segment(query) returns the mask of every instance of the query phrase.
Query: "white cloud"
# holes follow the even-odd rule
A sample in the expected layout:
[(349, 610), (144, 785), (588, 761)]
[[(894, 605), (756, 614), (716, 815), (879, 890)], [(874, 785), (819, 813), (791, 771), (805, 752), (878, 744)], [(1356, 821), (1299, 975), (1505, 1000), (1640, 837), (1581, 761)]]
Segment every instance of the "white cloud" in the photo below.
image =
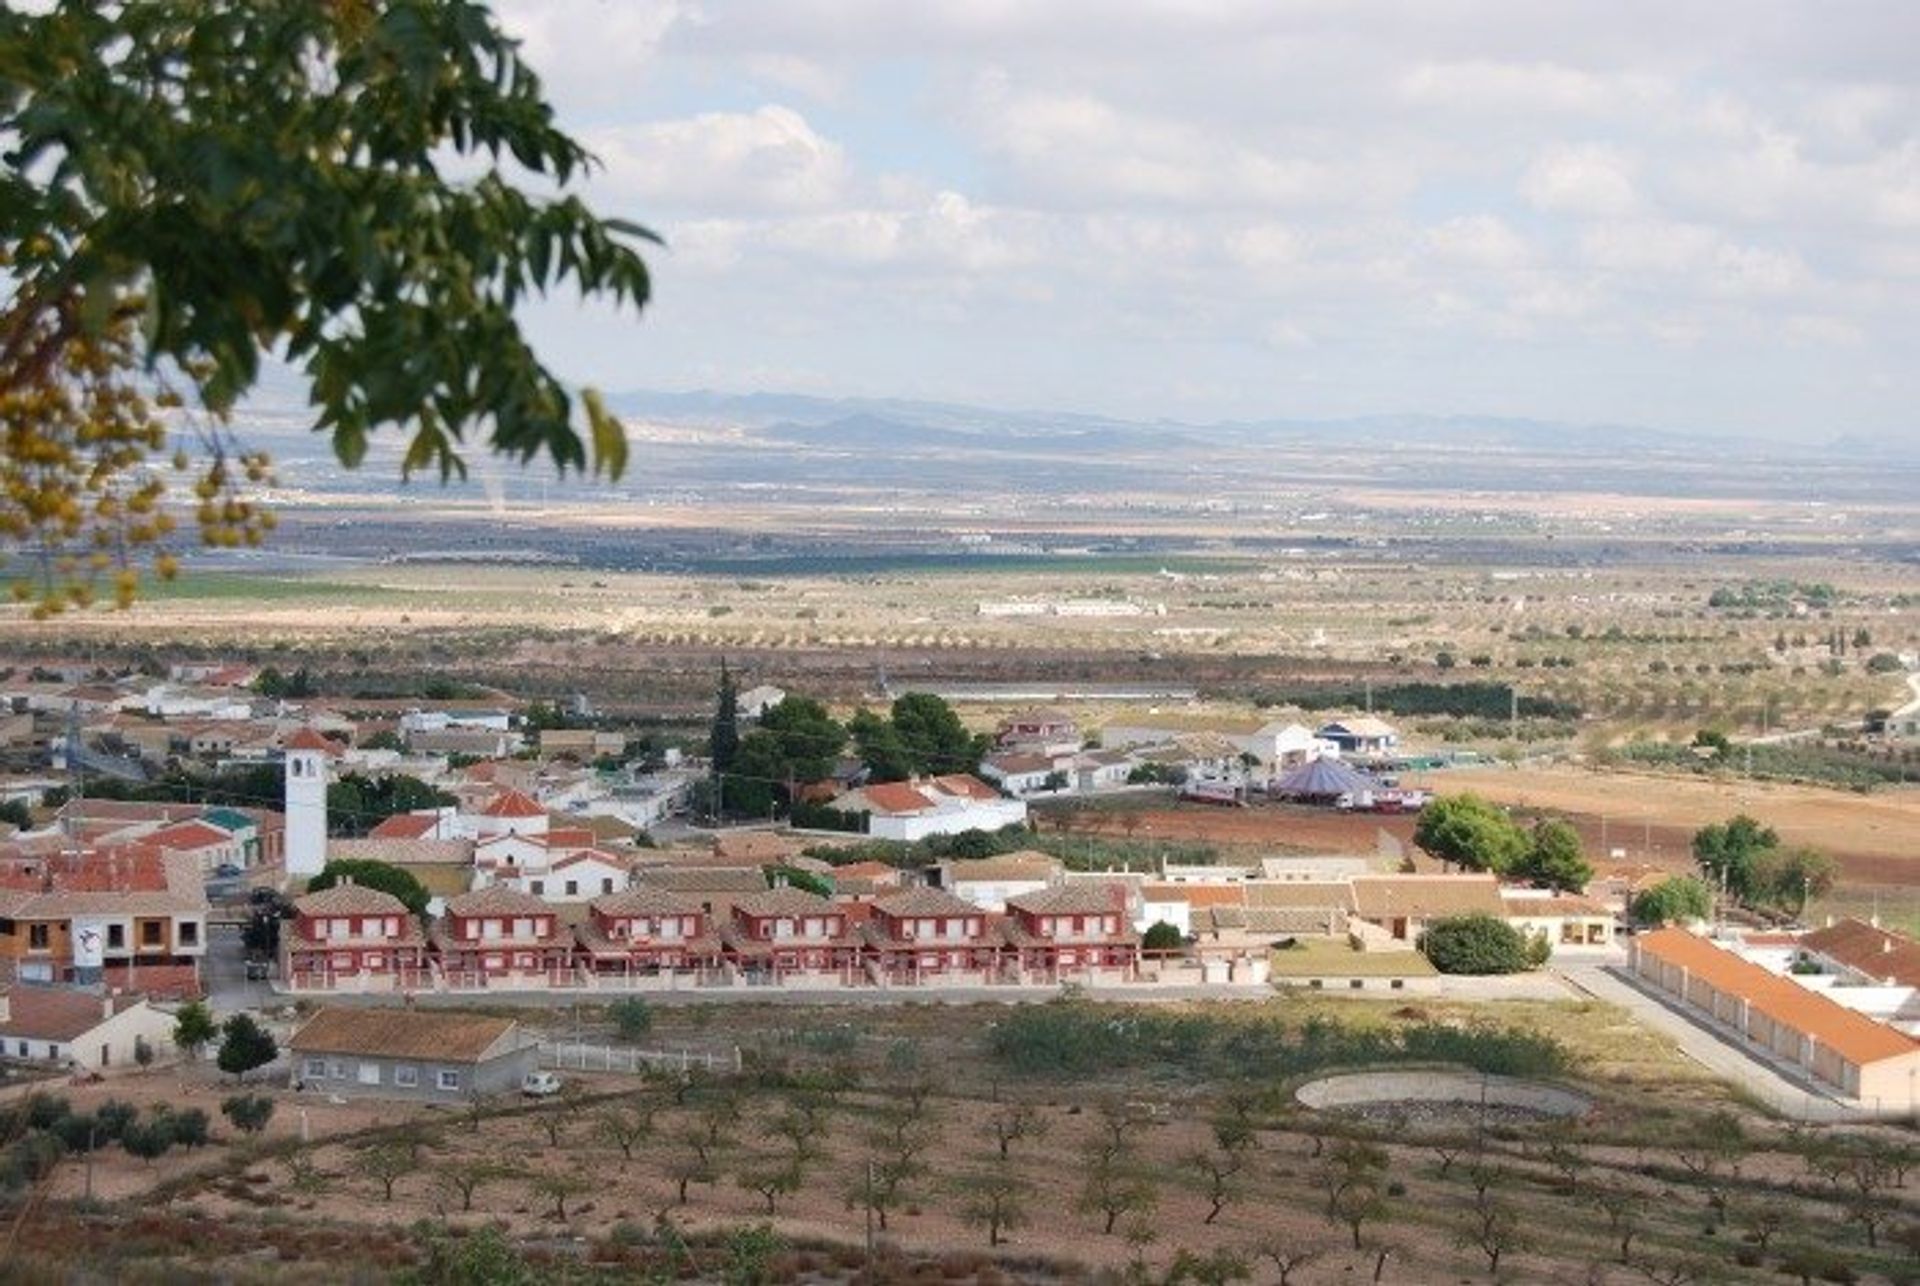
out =
[(846, 196), (851, 171), (842, 147), (816, 133), (800, 114), (784, 106), (768, 105), (750, 113), (708, 113), (690, 118), (588, 131), (587, 141), (603, 162), (610, 185), (637, 194), (657, 206), (711, 210), (801, 210), (828, 207)]
[[(606, 160), (590, 194), (668, 236), (646, 339), (690, 370), (808, 370), (832, 385), (1154, 413), (1153, 397), (1227, 416), (1271, 413), (1276, 367), (1310, 341), (1312, 384), (1346, 411), (1473, 407), (1492, 388), (1504, 413), (1753, 426), (1786, 434), (1804, 422), (1912, 434), (1920, 328), (1909, 299), (1920, 274), (1920, 90), (1908, 66), (1920, 5), (1869, 0), (1844, 24), (1811, 0), (1754, 0), (1740, 21), (1693, 0), (1635, 11), (1489, 0), (1405, 7), (1252, 0), (914, 0), (501, 0), (572, 127)], [(1788, 373), (1816, 358), (1820, 377), (1796, 388)], [(595, 337), (577, 352), (619, 351)]]
[(1617, 216), (1631, 212), (1638, 203), (1631, 162), (1620, 150), (1606, 145), (1557, 145), (1538, 157), (1527, 169), (1520, 182), (1519, 192), (1531, 205), (1540, 210), (1583, 217)]

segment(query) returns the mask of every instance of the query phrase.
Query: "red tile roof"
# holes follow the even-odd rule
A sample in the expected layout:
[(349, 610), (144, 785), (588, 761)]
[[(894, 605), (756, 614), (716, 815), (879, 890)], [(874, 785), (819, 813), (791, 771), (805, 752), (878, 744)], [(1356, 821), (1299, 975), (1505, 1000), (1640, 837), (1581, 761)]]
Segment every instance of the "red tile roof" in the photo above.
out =
[(1858, 1066), (1920, 1052), (1920, 1042), (1891, 1027), (1883, 1025), (1789, 979), (1777, 975), (1681, 928), (1664, 928), (1635, 938), (1636, 950), (1687, 971), (1690, 977), (1701, 979), (1720, 992), (1744, 999), (1753, 1010), (1830, 1048)]
[(913, 786), (903, 782), (869, 784), (860, 790), (871, 811), (886, 813), (916, 813), (930, 810), (935, 807), (934, 803)]
[(970, 774), (939, 775), (929, 779), (931, 784), (946, 794), (971, 798), (984, 801), (1002, 799), (1001, 793), (993, 787)]
[(510, 789), (499, 794), (481, 810), (484, 816), (503, 818), (524, 818), (544, 816), (547, 812), (539, 803), (523, 792)]
[(232, 843), (234, 836), (228, 832), (198, 820), (171, 825), (141, 837), (141, 842), (161, 849), (188, 850)]
[(1799, 944), (1804, 950), (1816, 953), (1865, 976), (1894, 985), (1920, 987), (1920, 942), (1854, 918), (1848, 918), (1800, 937)]
[(429, 813), (409, 813), (394, 815), (384, 819), (368, 832), (368, 838), (381, 839), (416, 839), (428, 837), (439, 825), (439, 816)]
[(323, 736), (310, 727), (302, 727), (285, 739), (282, 748), (292, 751), (317, 751), (333, 756), (338, 756), (343, 753), (339, 744)]
[[(64, 1043), (72, 1043), (107, 1020), (106, 1004), (101, 997), (90, 993), (43, 986), (17, 986), (6, 993), (8, 1015), (0, 1024), (0, 1035)], [(140, 998), (120, 997), (113, 1002), (114, 1013), (118, 1013), (140, 1002)]]

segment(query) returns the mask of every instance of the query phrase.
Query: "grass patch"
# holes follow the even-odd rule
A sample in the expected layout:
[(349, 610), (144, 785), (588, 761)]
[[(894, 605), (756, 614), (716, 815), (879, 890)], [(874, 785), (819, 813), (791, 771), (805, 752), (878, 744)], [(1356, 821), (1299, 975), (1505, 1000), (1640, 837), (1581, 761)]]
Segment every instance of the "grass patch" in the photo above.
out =
[(1330, 976), (1379, 978), (1384, 977), (1429, 977), (1437, 972), (1419, 951), (1362, 952), (1340, 941), (1323, 939), (1299, 939), (1290, 947), (1275, 949), (1271, 954), (1272, 973), (1276, 978)]
[(141, 589), (144, 601), (224, 601), (277, 602), (316, 599), (335, 601), (352, 599), (367, 602), (388, 602), (412, 596), (383, 586), (301, 576), (240, 572), (201, 572), (184, 574), (170, 582), (157, 581)]

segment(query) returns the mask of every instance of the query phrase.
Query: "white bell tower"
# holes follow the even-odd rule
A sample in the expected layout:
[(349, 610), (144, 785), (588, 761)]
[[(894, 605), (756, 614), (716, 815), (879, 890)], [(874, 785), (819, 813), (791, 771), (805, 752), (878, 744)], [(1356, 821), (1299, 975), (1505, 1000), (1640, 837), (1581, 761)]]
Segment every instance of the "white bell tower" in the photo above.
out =
[(302, 729), (286, 741), (284, 757), (285, 867), (289, 881), (304, 881), (320, 873), (326, 861), (328, 760), (338, 752), (326, 739), (309, 729)]

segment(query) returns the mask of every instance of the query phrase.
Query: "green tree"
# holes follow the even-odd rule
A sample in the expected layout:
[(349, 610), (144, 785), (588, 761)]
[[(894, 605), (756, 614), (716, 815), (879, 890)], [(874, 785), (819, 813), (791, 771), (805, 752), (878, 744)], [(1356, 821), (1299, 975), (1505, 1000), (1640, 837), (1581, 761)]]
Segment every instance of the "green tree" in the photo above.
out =
[(165, 1115), (156, 1115), (129, 1125), (120, 1135), (121, 1145), (128, 1154), (150, 1163), (173, 1148), (175, 1140), (171, 1121)]
[(733, 770), (740, 743), (737, 686), (723, 657), (716, 694), (715, 712), (710, 726), (709, 755), (716, 771), (723, 774)]
[(1756, 862), (1779, 847), (1779, 838), (1775, 832), (1748, 815), (1740, 814), (1723, 823), (1710, 824), (1696, 833), (1691, 844), (1695, 859), (1710, 884), (1721, 884), (1730, 895), (1744, 902), (1751, 901), (1756, 891), (1754, 875)]
[(381, 822), (395, 815), (452, 806), (459, 802), (455, 797), (409, 775), (397, 773), (376, 777), (348, 773), (328, 786), (327, 797), (330, 832), (340, 837), (359, 837), (365, 835)]
[(1563, 820), (1554, 819), (1538, 822), (1531, 833), (1528, 850), (1505, 872), (1510, 876), (1523, 879), (1558, 890), (1575, 893), (1582, 891), (1593, 877), (1593, 869), (1585, 858), (1577, 829)]
[(172, 1038), (175, 1044), (191, 1059), (197, 1060), (206, 1046), (216, 1038), (218, 1030), (209, 1008), (202, 1001), (192, 1001), (182, 1006), (176, 1013)]
[(642, 1039), (652, 1030), (653, 1014), (645, 1000), (639, 997), (626, 997), (613, 1001), (607, 1008), (607, 1013), (621, 1039), (630, 1042)]
[(1442, 861), (1468, 869), (1503, 873), (1520, 860), (1530, 848), (1529, 835), (1502, 810), (1476, 794), (1469, 792), (1437, 798), (1421, 811), (1414, 833), (1415, 844)]
[(308, 880), (307, 892), (317, 892), (347, 881), (391, 894), (401, 902), (412, 915), (424, 915), (431, 894), (411, 871), (370, 859), (330, 859), (324, 866), (322, 872)]
[(221, 1112), (235, 1128), (248, 1135), (257, 1134), (264, 1130), (274, 1113), (275, 1103), (271, 1096), (255, 1094), (237, 1094), (226, 1097), (221, 1103)]
[(272, 1062), (278, 1056), (278, 1046), (273, 1037), (248, 1014), (240, 1013), (229, 1017), (222, 1026), (222, 1042), (217, 1055), (217, 1065), (221, 1071), (240, 1077), (247, 1072)]
[[(114, 581), (118, 600), (132, 600), (135, 555), (165, 546), (160, 501), (175, 434), (149, 409), (149, 376), (175, 371), (211, 418), (193, 474), (203, 540), (216, 545), (257, 542), (267, 526), (239, 488), (268, 477), (263, 456), (235, 453), (223, 420), (256, 381), (266, 352), (304, 371), (317, 421), (343, 465), (360, 464), (374, 432), (391, 425), (407, 436), (401, 468), (462, 475), (469, 436), (522, 463), (543, 455), (561, 469), (621, 474), (628, 455), (623, 431), (590, 389), (579, 397), (587, 435), (574, 427), (575, 399), (537, 358), (514, 317), (521, 301), (558, 287), (640, 308), (650, 296), (642, 227), (597, 216), (572, 189), (593, 159), (555, 124), (540, 82), (483, 4), (460, 0), (400, 0), (378, 5), (239, 0), (113, 5), (61, 0), (41, 8), (0, 8), (0, 132), (9, 146), (0, 229), (10, 295), (0, 311), (0, 417), (8, 433), (0, 467), (0, 534), (50, 553), (35, 566), (46, 610), (92, 601), (93, 555), (131, 551)], [(171, 575), (171, 553), (151, 565)]]
[(1711, 914), (1712, 893), (1705, 883), (1691, 876), (1675, 876), (1666, 879), (1634, 896), (1630, 908), (1631, 918), (1638, 924), (1660, 925), (1706, 919)]
[(1751, 896), (1754, 901), (1801, 914), (1810, 900), (1825, 896), (1832, 888), (1838, 873), (1836, 862), (1824, 853), (1806, 846), (1765, 850), (1755, 856), (1750, 871)]
[(1183, 944), (1183, 938), (1177, 926), (1164, 921), (1157, 921), (1147, 929), (1142, 939), (1142, 948), (1151, 951), (1168, 951), (1180, 949)]
[(1483, 975), (1521, 972), (1529, 967), (1527, 942), (1521, 933), (1505, 921), (1490, 915), (1476, 914), (1444, 918), (1432, 922), (1420, 936), (1419, 947), (1436, 969), (1445, 974)]
[(1018, 1176), (1004, 1162), (963, 1176), (955, 1181), (954, 1187), (962, 1202), (960, 1214), (965, 1223), (988, 1231), (990, 1247), (999, 1247), (1006, 1232), (1025, 1226), (1029, 1219), (1029, 1199), (1033, 1186)]
[(915, 772), (933, 774), (973, 772), (985, 751), (987, 739), (968, 732), (950, 705), (943, 699), (931, 693), (907, 693), (896, 699), (891, 709), (891, 719)]
[(857, 754), (875, 782), (899, 781), (910, 777), (915, 770), (911, 753), (892, 721), (863, 708), (853, 715), (848, 726)]
[(848, 739), (847, 729), (831, 717), (824, 705), (810, 698), (789, 696), (761, 716), (759, 731), (769, 734), (776, 741), (784, 770), (780, 777), (802, 783), (815, 781), (830, 776)]

